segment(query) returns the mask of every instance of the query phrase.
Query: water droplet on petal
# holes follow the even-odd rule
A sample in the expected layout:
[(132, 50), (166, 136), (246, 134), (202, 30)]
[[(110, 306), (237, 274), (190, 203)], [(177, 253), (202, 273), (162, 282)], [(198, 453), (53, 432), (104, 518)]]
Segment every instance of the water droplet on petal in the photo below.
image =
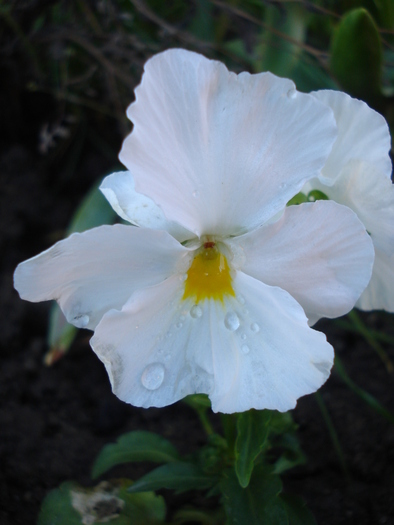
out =
[(224, 323), (227, 329), (231, 331), (235, 331), (239, 328), (240, 324), (240, 321), (237, 315), (234, 312), (230, 312), (226, 314), (224, 321)]
[(241, 349), (244, 354), (248, 354), (250, 352), (250, 348), (245, 344), (243, 345), (242, 345)]
[(201, 307), (197, 306), (199, 305), (195, 305), (191, 308), (190, 313), (191, 317), (195, 318), (199, 318), (201, 317), (203, 312), (202, 311)]
[(179, 322), (176, 324), (176, 328), (180, 329), (181, 327), (182, 329), (183, 323), (181, 322)]
[(287, 92), (287, 97), (290, 99), (295, 99), (297, 95), (297, 91), (293, 88), (291, 89)]
[(279, 185), (280, 190), (281, 189), (285, 189), (287, 188), (287, 184), (283, 182)]
[(247, 336), (244, 332), (241, 336), (242, 341), (243, 340), (246, 340), (247, 338)]
[(250, 327), (251, 331), (255, 333), (258, 333), (260, 331), (260, 327), (259, 326), (257, 323), (252, 323)]
[(88, 315), (77, 315), (72, 321), (72, 323), (78, 328), (85, 328), (88, 324), (90, 319)]
[(179, 318), (179, 322), (181, 322), (185, 321), (185, 316), (183, 315), (182, 314)]
[(159, 363), (152, 363), (146, 367), (142, 374), (141, 378), (141, 382), (144, 387), (149, 390), (155, 390), (159, 388), (163, 382), (165, 373), (165, 369), (163, 365)]

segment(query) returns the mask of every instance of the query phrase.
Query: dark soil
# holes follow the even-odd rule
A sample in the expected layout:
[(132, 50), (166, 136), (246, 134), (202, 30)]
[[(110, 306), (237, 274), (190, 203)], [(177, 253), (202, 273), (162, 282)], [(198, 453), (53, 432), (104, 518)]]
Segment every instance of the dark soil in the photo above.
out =
[[(76, 206), (89, 187), (113, 167), (113, 161), (94, 138), (99, 134), (116, 152), (122, 141), (114, 121), (73, 123), (74, 142), (83, 145), (77, 153), (71, 144), (62, 149), (62, 143), (45, 155), (38, 153), (38, 138), (41, 125), (59, 120), (58, 106), (48, 95), (28, 94), (15, 80), (13, 89), (7, 83), (0, 101), (0, 113), (4, 115), (0, 161), (0, 251), (1, 255), (0, 294), (0, 337), (2, 365), (0, 369), (0, 488), (0, 524), (5, 525), (27, 525), (35, 523), (40, 503), (47, 492), (69, 478), (84, 484), (90, 484), (89, 472), (93, 461), (102, 447), (126, 431), (144, 429), (159, 433), (171, 440), (183, 452), (191, 451), (203, 443), (204, 437), (194, 413), (182, 403), (163, 409), (142, 410), (124, 404), (112, 395), (104, 368), (88, 346), (89, 332), (81, 331), (69, 354), (49, 368), (44, 365), (49, 304), (28, 304), (20, 300), (12, 285), (12, 273), (19, 262), (40, 252), (62, 236)], [(345, 477), (314, 395), (300, 400), (293, 416), (299, 425), (299, 435), (309, 462), (284, 476), (285, 489), (303, 495), (320, 525), (379, 525), (394, 523), (394, 425), (372, 410), (333, 373), (321, 392), (338, 434), (351, 480)], [(376, 354), (360, 336), (347, 333), (331, 322), (323, 322), (318, 327), (326, 332), (354, 382), (370, 392), (388, 409), (394, 412), (393, 374), (389, 374)], [(363, 317), (367, 324), (377, 329), (392, 330), (392, 317), (381, 314), (370, 314)], [(145, 466), (133, 465), (128, 470), (129, 477), (136, 479), (143, 473)], [(394, 359), (393, 348), (386, 348)]]

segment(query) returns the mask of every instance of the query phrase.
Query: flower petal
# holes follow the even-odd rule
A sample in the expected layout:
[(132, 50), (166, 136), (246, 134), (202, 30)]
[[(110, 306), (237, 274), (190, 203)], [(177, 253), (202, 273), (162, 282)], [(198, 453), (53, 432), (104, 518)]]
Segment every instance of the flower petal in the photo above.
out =
[(208, 299), (198, 305), (182, 300), (184, 282), (176, 275), (158, 285), (135, 293), (121, 311), (109, 311), (97, 327), (91, 342), (92, 347), (106, 366), (114, 392), (120, 399), (137, 406), (148, 407), (153, 406), (160, 407), (173, 403), (189, 394), (206, 392), (211, 397), (213, 411), (230, 412), (268, 408), (284, 411), (294, 407), (298, 397), (317, 390), (327, 379), (333, 360), (333, 352), (324, 335), (309, 328), (303, 310), (288, 293), (278, 288), (269, 287), (241, 273), (237, 273), (233, 282), (239, 300), (230, 297), (223, 303)]
[(242, 271), (263, 282), (272, 286), (279, 286), (288, 292), (301, 304), (312, 324), (321, 317), (338, 317), (350, 311), (368, 283), (371, 275), (374, 253), (371, 241), (362, 224), (351, 210), (334, 202), (320, 201), (287, 207), (279, 221), (267, 225), (245, 235), (231, 240), (228, 244), (242, 248), (244, 259), (241, 265)]
[(185, 50), (173, 49), (157, 55), (147, 62), (141, 85), (136, 90), (136, 102), (129, 107), (128, 114), (134, 125), (133, 131), (123, 144), (120, 159), (134, 175), (137, 191), (149, 196), (160, 206), (168, 220), (176, 221), (198, 236), (203, 234), (232, 235), (244, 232), (263, 223), (284, 207), (287, 201), (299, 191), (305, 182), (320, 173), (337, 134), (332, 111), (312, 96), (295, 91), (293, 82), (267, 73), (254, 75), (230, 73), (223, 64)]
[(351, 208), (358, 216), (369, 232), (375, 248), (375, 262), (370, 283), (356, 305), (365, 310), (383, 309), (394, 313), (394, 186), (384, 173), (367, 163), (359, 161), (350, 161), (343, 169), (332, 187), (324, 186), (316, 182), (315, 187), (322, 190), (333, 200)]
[(20, 264), (14, 273), (14, 284), (22, 299), (36, 302), (53, 299), (57, 300), (68, 321), (76, 326), (93, 329), (107, 310), (114, 308), (121, 308), (135, 290), (161, 282), (178, 269), (188, 251), (166, 232), (143, 229), (121, 225), (99, 227), (82, 233), (76, 233), (61, 241), (42, 253)]
[(106, 177), (100, 186), (101, 191), (107, 199), (117, 214), (123, 219), (137, 226), (155, 229), (164, 229), (180, 242), (191, 239), (193, 234), (174, 221), (167, 221), (161, 209), (149, 198), (135, 191), (134, 178), (129, 171), (115, 173)]
[(349, 160), (356, 159), (368, 161), (390, 178), (392, 167), (389, 155), (391, 147), (391, 138), (389, 128), (384, 117), (369, 107), (365, 102), (353, 98), (343, 92), (328, 90), (324, 90), (311, 93), (316, 98), (327, 105), (333, 110), (338, 129), (338, 136), (320, 176), (323, 183), (331, 185), (339, 175), (341, 170)]

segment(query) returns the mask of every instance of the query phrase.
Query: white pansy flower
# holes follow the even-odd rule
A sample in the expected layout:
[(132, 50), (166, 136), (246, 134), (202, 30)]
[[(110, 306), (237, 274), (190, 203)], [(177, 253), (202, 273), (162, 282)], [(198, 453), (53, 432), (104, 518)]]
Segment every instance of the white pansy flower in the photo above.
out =
[(33, 301), (57, 299), (69, 322), (95, 330), (91, 345), (106, 367), (116, 396), (136, 406), (166, 406), (192, 393), (208, 393), (214, 411), (233, 412), (266, 408), (284, 411), (294, 407), (299, 397), (315, 391), (327, 380), (333, 361), (333, 351), (323, 334), (310, 328), (306, 314), (312, 318), (340, 316), (350, 310), (369, 281), (373, 262), (372, 242), (354, 212), (334, 202), (316, 202), (285, 208), (287, 202), (323, 168), (337, 134), (332, 110), (311, 96), (297, 92), (292, 82), (267, 73), (255, 75), (230, 73), (223, 64), (184, 50), (169, 50), (150, 59), (128, 114), (135, 127), (124, 143), (120, 158), (129, 170), (106, 177), (100, 189), (121, 217), (138, 227), (122, 225), (105, 226), (72, 236), (16, 268), (15, 285), (23, 298)]
[(338, 128), (338, 137), (319, 178), (307, 183), (305, 190), (318, 189), (324, 193), (331, 199), (352, 209), (364, 224), (372, 239), (375, 251), (375, 259), (371, 281), (355, 305), (364, 310), (383, 309), (394, 313), (394, 186), (391, 181), (392, 166), (389, 154), (391, 146), (391, 136), (385, 119), (365, 103), (341, 92), (323, 90), (312, 94), (319, 100), (332, 108)]

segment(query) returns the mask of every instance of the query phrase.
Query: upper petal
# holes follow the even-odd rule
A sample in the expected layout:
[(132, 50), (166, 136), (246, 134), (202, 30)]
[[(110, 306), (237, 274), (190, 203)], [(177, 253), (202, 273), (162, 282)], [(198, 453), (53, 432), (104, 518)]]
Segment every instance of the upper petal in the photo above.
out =
[(120, 309), (135, 290), (161, 282), (177, 271), (188, 251), (166, 232), (143, 229), (121, 225), (96, 227), (83, 233), (75, 233), (38, 255), (18, 265), (14, 275), (14, 284), (22, 299), (36, 302), (53, 299), (57, 300), (68, 321), (76, 326), (94, 329), (106, 311), (112, 308)]
[(106, 365), (115, 395), (136, 406), (165, 406), (193, 393), (208, 393), (211, 399), (213, 411), (238, 412), (254, 408), (258, 409), (269, 408), (284, 411), (294, 407), (298, 397), (317, 390), (327, 379), (333, 360), (333, 352), (324, 335), (309, 328), (303, 310), (289, 294), (283, 290), (265, 285), (239, 272), (234, 277), (235, 298), (230, 297), (223, 302), (207, 299), (198, 305), (182, 300), (184, 282), (175, 276), (154, 287), (136, 292), (122, 310), (108, 312), (99, 324), (91, 341), (92, 347)]
[(372, 243), (362, 224), (351, 210), (334, 202), (319, 201), (288, 207), (278, 221), (264, 226), (252, 232), (228, 241), (229, 245), (234, 245), (243, 250), (242, 271), (269, 285), (281, 287), (291, 294), (303, 307), (312, 324), (321, 317), (338, 317), (350, 311), (370, 280), (374, 256)]
[(129, 171), (115, 173), (106, 177), (100, 186), (100, 189), (118, 215), (125, 220), (137, 226), (155, 229), (162, 229), (167, 231), (180, 242), (193, 238), (193, 234), (174, 221), (167, 221), (162, 211), (150, 198), (135, 191), (134, 178)]
[(173, 49), (157, 55), (147, 62), (141, 84), (136, 90), (136, 102), (129, 107), (128, 114), (134, 125), (133, 131), (123, 144), (120, 159), (134, 175), (137, 191), (149, 196), (160, 206), (168, 220), (174, 220), (196, 234), (236, 234), (258, 226), (277, 213), (308, 179), (318, 175), (325, 162), (336, 136), (336, 127), (331, 110), (312, 96), (296, 92), (292, 82), (267, 73), (254, 75), (230, 73), (223, 64), (185, 50)]
[(324, 90), (311, 93), (316, 98), (327, 105), (333, 110), (338, 129), (338, 136), (320, 176), (323, 183), (331, 185), (339, 175), (342, 169), (349, 160), (356, 159), (367, 161), (384, 173), (387, 177), (391, 177), (392, 166), (389, 154), (391, 147), (391, 138), (389, 128), (384, 117), (369, 107), (365, 102), (353, 98), (343, 92), (328, 90)]

